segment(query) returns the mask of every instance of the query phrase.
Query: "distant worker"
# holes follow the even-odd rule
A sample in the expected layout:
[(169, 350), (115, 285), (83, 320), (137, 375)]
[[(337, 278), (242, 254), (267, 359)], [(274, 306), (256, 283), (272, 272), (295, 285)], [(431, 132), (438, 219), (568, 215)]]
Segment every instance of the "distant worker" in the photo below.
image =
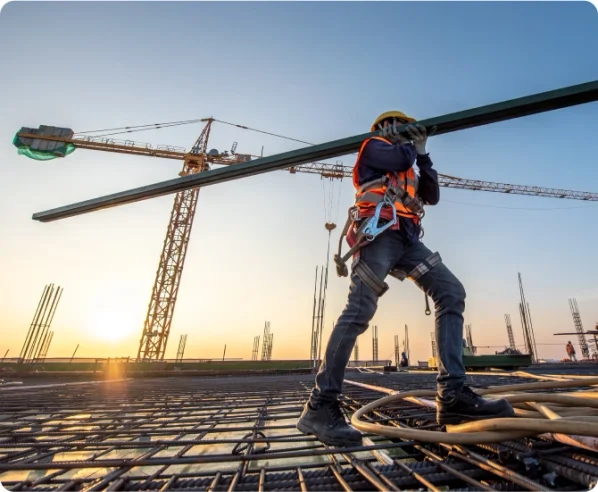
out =
[(408, 367), (408, 360), (406, 352), (402, 352), (401, 357), (400, 366), (403, 367)]
[[(338, 401), (346, 368), (357, 337), (366, 331), (377, 309), (378, 300), (388, 287), (384, 280), (389, 274), (400, 279), (409, 278), (435, 301), (436, 319), (435, 333), (439, 362), (437, 409), (437, 420), (441, 425), (457, 423), (464, 420), (514, 416), (511, 404), (502, 399), (485, 400), (465, 385), (465, 369), (463, 365), (463, 317), (466, 293), (461, 283), (442, 262), (439, 254), (431, 252), (420, 240), (422, 235), (421, 221), (424, 214), (423, 205), (436, 205), (439, 201), (438, 175), (426, 150), (427, 131), (412, 118), (398, 111), (390, 111), (378, 116), (370, 131), (381, 130), (381, 136), (366, 139), (360, 148), (353, 171), (353, 183), (356, 189), (356, 203), (350, 210), (345, 232), (350, 249), (345, 256), (335, 255), (339, 276), (348, 276), (346, 261), (353, 256), (350, 290), (347, 303), (330, 336), (324, 357), (315, 380), (315, 385), (296, 426), (301, 432), (314, 435), (329, 445), (349, 446), (361, 443), (361, 433), (346, 422)], [(397, 131), (397, 126), (407, 124), (408, 139)], [(414, 169), (414, 163), (419, 167), (419, 176)]]
[(572, 343), (570, 342), (572, 341), (568, 341), (567, 346), (566, 344), (566, 349), (568, 356), (571, 361), (575, 361), (577, 362), (576, 356), (576, 352)]

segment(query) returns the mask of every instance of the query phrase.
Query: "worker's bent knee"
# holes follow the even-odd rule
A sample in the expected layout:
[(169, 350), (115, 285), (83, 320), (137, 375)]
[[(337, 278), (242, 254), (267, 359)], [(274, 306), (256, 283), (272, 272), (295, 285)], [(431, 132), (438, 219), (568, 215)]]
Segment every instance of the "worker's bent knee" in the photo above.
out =
[(368, 324), (374, 316), (377, 309), (377, 303), (370, 301), (365, 301), (355, 305), (349, 304), (342, 313), (337, 322), (338, 325), (346, 325), (350, 327), (350, 329), (358, 331), (360, 334), (367, 330)]
[(448, 277), (433, 291), (435, 291), (432, 297), (438, 308), (450, 309), (458, 311), (464, 311), (465, 306), (466, 292), (462, 283), (451, 273), (447, 269)]
[(464, 302), (466, 298), (466, 292), (464, 287), (462, 283), (455, 277), (454, 282), (455, 282), (453, 286), (451, 286), (452, 295), (456, 298)]

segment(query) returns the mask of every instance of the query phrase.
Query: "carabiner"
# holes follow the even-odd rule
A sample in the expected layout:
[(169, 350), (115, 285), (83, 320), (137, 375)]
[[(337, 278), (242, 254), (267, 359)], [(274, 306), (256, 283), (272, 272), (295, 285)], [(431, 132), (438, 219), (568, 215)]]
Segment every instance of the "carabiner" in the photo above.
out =
[[(365, 237), (367, 241), (372, 241), (380, 234), (392, 226), (397, 223), (396, 207), (395, 209), (394, 203), (384, 200), (376, 206), (375, 214), (368, 220), (367, 224), (363, 227), (362, 233)], [(380, 218), (380, 212), (383, 206), (392, 207), (393, 216), (392, 220), (385, 224), (381, 227), (378, 227), (378, 222)]]

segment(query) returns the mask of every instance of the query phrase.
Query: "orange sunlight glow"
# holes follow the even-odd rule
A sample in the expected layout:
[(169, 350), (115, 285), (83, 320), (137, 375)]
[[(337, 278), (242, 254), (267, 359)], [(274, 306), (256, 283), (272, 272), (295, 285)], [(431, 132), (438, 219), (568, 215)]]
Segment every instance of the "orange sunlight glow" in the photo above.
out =
[(102, 307), (89, 313), (86, 328), (89, 334), (94, 338), (114, 342), (123, 340), (131, 335), (139, 325), (139, 320), (135, 318), (135, 313), (123, 309), (119, 309), (119, 306), (112, 306), (108, 307)]

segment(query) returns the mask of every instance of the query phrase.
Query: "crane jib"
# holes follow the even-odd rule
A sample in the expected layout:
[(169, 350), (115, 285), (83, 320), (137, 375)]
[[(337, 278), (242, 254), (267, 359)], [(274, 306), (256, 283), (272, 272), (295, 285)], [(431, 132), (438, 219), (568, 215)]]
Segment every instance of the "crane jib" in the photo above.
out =
[[(202, 186), (206, 186), (308, 163), (315, 160), (324, 159), (345, 155), (358, 150), (361, 144), (366, 138), (377, 136), (379, 132), (370, 132), (363, 134), (254, 160), (229, 167), (202, 172), (109, 195), (33, 214), (33, 220), (48, 222), (112, 207), (178, 192), (184, 190)], [(427, 128), (436, 127), (435, 135), (439, 135), (465, 129), (597, 101), (598, 97), (598, 81), (590, 82), (480, 107), (420, 121)]]

